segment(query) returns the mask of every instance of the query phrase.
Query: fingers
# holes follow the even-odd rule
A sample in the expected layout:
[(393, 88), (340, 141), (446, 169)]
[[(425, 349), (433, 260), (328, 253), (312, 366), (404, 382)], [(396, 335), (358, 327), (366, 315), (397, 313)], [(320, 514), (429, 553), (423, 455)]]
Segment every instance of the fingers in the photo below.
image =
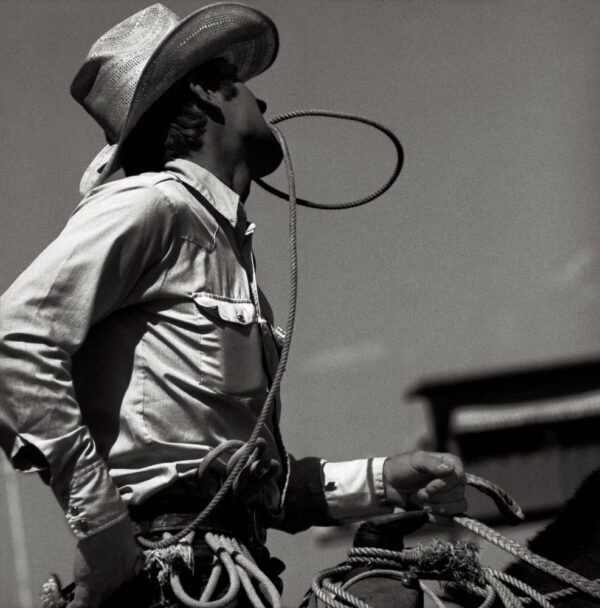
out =
[(451, 454), (443, 453), (433, 453), (421, 452), (416, 455), (416, 466), (422, 473), (434, 476), (426, 485), (418, 490), (413, 501), (417, 505), (421, 505), (424, 511), (428, 513), (431, 523), (438, 525), (449, 525), (452, 516), (464, 513), (467, 508), (467, 502), (465, 498), (465, 477), (462, 463), (459, 458)]
[(434, 503), (453, 502), (461, 499), (464, 495), (464, 485), (459, 478), (451, 478), (435, 479), (431, 481), (424, 487), (418, 490), (416, 497), (424, 503), (430, 502)]
[(420, 451), (394, 455), (386, 460), (383, 471), (386, 497), (388, 503), (401, 508), (415, 509), (423, 509), (429, 513), (433, 523), (443, 524), (445, 519), (466, 511), (467, 506), (465, 495), (465, 474), (461, 460), (452, 454)]
[(448, 453), (417, 451), (412, 454), (413, 460), (412, 466), (416, 472), (433, 477), (453, 477), (464, 483), (464, 470), (461, 460), (455, 455)]
[(421, 506), (423, 511), (429, 514), (448, 516), (450, 517), (456, 515), (464, 513), (467, 508), (467, 502), (464, 497), (457, 500), (448, 502), (438, 503), (427, 503)]
[(429, 514), (428, 518), (428, 522), (435, 526), (442, 527), (452, 527), (454, 524), (454, 519), (450, 516), (433, 514)]

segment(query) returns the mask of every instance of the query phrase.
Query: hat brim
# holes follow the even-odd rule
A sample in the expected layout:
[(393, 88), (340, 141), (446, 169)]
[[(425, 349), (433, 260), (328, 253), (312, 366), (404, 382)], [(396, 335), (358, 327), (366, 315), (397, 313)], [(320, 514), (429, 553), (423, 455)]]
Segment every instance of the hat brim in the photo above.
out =
[(147, 110), (179, 80), (195, 68), (214, 58), (224, 57), (236, 66), (239, 81), (244, 82), (261, 73), (271, 66), (277, 56), (279, 41), (276, 26), (270, 18), (254, 8), (239, 3), (217, 3), (197, 10), (179, 22), (161, 41), (147, 62), (135, 87), (125, 122), (118, 141), (100, 151), (85, 171), (80, 184), (80, 193), (85, 194), (94, 187), (102, 183), (112, 174), (120, 168), (120, 152), (124, 141)]

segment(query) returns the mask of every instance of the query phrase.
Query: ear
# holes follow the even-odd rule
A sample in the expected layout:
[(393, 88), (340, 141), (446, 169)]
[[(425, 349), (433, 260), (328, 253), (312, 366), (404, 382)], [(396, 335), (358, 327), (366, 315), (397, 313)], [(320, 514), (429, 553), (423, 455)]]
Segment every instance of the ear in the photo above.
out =
[(193, 95), (198, 106), (213, 120), (222, 124), (224, 121), (224, 116), (221, 108), (222, 98), (219, 96), (217, 91), (207, 89), (189, 79), (188, 86)]

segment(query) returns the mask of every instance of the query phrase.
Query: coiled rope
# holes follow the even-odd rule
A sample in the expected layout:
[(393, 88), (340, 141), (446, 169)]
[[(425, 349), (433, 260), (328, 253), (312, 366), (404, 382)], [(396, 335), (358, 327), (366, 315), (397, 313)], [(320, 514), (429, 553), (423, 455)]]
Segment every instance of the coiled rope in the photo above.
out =
[[(254, 585), (256, 584), (270, 608), (281, 608), (281, 602), (279, 594), (275, 586), (256, 564), (247, 548), (233, 537), (207, 532), (204, 537), (207, 544), (212, 550), (215, 556), (215, 561), (208, 581), (199, 599), (192, 598), (184, 589), (178, 572), (174, 569), (170, 572), (170, 583), (174, 594), (186, 608), (226, 608), (233, 605), (237, 605), (237, 596), (242, 588), (254, 608), (266, 608)], [(229, 585), (225, 594), (218, 598), (212, 599), (214, 595), (223, 570), (228, 574)]]
[[(526, 547), (492, 529), (480, 522), (464, 516), (454, 516), (454, 520), (464, 527), (538, 569), (567, 584), (569, 588), (546, 594), (542, 594), (522, 581), (503, 572), (480, 566), (474, 570), (463, 560), (468, 567), (461, 570), (461, 564), (454, 566), (451, 561), (440, 569), (439, 559), (432, 562), (430, 558), (432, 547), (426, 545), (398, 551), (373, 547), (356, 547), (349, 550), (346, 562), (339, 566), (322, 571), (313, 578), (311, 590), (328, 608), (373, 608), (365, 602), (348, 591), (348, 587), (359, 580), (375, 576), (386, 576), (392, 578), (401, 578), (407, 574), (429, 580), (444, 580), (484, 598), (479, 608), (490, 608), (497, 596), (506, 608), (522, 608), (530, 602), (535, 602), (543, 608), (553, 608), (550, 601), (581, 592), (595, 599), (600, 599), (600, 580), (590, 580), (548, 559), (536, 554)], [(504, 514), (513, 513), (509, 518), (513, 521), (523, 517), (520, 507), (509, 495), (494, 484), (477, 476), (466, 474), (467, 482), (492, 498)], [(331, 581), (350, 573), (356, 566), (369, 568), (341, 586)], [(420, 587), (432, 600), (437, 608), (443, 608), (443, 602), (431, 587), (419, 580)], [(452, 552), (456, 548), (448, 543), (448, 552)], [(512, 589), (520, 591), (524, 595), (517, 596)]]
[(512, 539), (503, 535), (482, 523), (466, 516), (456, 516), (452, 518), (459, 524), (516, 557), (528, 563), (538, 569), (592, 597), (600, 600), (600, 583), (586, 578), (553, 561), (539, 555)]

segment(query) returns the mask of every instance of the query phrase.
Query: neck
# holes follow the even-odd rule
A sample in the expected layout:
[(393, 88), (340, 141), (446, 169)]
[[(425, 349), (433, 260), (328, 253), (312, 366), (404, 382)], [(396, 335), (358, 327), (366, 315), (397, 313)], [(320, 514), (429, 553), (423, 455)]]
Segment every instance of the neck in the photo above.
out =
[(188, 159), (206, 169), (240, 196), (241, 201), (244, 202), (249, 194), (251, 181), (250, 172), (243, 146), (223, 137), (219, 130), (207, 129), (203, 136), (203, 141), (201, 149), (190, 153)]

